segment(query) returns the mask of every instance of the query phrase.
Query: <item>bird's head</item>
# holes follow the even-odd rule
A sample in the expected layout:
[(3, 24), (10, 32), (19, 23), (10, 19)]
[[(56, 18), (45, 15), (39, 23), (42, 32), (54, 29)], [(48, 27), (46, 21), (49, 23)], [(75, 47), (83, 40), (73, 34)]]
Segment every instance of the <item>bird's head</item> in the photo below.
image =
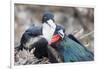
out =
[(56, 27), (56, 24), (54, 22), (54, 15), (50, 12), (46, 12), (45, 14), (44, 12), (42, 19), (43, 29), (42, 33), (45, 39), (46, 37), (47, 41), (49, 41), (53, 35), (55, 31)]
[(47, 23), (48, 25), (48, 21), (51, 20), (54, 22), (54, 15), (50, 12), (46, 12), (45, 14), (44, 12), (42, 19), (42, 23)]

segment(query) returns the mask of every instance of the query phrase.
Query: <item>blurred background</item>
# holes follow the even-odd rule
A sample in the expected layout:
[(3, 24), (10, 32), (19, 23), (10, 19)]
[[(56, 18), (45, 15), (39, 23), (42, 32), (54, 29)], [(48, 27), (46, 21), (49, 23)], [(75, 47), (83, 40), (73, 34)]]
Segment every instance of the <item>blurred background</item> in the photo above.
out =
[(57, 6), (40, 5), (24, 4), (17, 4), (17, 2), (14, 6), (14, 13), (15, 21), (14, 19), (15, 23), (14, 22), (15, 28), (14, 26), (15, 30), (14, 32), (15, 36), (15, 47), (18, 46), (19, 46), (21, 37), (25, 30), (29, 28), (32, 24), (39, 25), (41, 25), (42, 16), (44, 12), (49, 11), (53, 13), (55, 17), (54, 16), (55, 20), (55, 23), (60, 24), (64, 26), (66, 30), (66, 34), (72, 34), (89, 49), (94, 52), (94, 8), (78, 7)]

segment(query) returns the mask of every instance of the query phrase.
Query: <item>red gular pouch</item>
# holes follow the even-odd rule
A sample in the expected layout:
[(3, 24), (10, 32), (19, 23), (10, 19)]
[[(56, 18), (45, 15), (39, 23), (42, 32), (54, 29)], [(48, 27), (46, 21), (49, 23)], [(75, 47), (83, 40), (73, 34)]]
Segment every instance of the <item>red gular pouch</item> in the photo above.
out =
[(49, 42), (48, 41), (48, 45), (52, 45), (50, 44), (55, 43), (60, 40), (61, 36), (58, 34), (54, 35), (53, 36)]

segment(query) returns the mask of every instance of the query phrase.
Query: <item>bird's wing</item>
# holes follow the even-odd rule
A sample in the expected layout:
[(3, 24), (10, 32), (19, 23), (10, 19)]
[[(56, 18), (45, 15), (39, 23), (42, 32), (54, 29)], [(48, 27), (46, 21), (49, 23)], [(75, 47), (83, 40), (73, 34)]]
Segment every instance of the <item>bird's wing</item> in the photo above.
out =
[(64, 40), (63, 38), (60, 42), (61, 46), (63, 46), (63, 50), (64, 48), (62, 55), (63, 53), (64, 59), (64, 61), (67, 62), (82, 61), (90, 61), (94, 59), (94, 57), (93, 53), (88, 50), (87, 49), (85, 46), (83, 46), (75, 41), (66, 36), (65, 35)]
[(83, 46), (85, 46), (75, 37), (73, 36), (75, 35), (69, 34), (68, 33), (68, 37), (79, 44)]

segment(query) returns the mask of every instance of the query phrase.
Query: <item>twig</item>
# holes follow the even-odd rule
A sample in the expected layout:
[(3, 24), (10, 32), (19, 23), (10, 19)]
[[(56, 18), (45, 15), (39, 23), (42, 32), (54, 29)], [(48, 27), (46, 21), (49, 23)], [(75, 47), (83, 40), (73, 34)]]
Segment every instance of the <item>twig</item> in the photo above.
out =
[(92, 31), (80, 37), (79, 39), (82, 39), (94, 33), (94, 31)]

